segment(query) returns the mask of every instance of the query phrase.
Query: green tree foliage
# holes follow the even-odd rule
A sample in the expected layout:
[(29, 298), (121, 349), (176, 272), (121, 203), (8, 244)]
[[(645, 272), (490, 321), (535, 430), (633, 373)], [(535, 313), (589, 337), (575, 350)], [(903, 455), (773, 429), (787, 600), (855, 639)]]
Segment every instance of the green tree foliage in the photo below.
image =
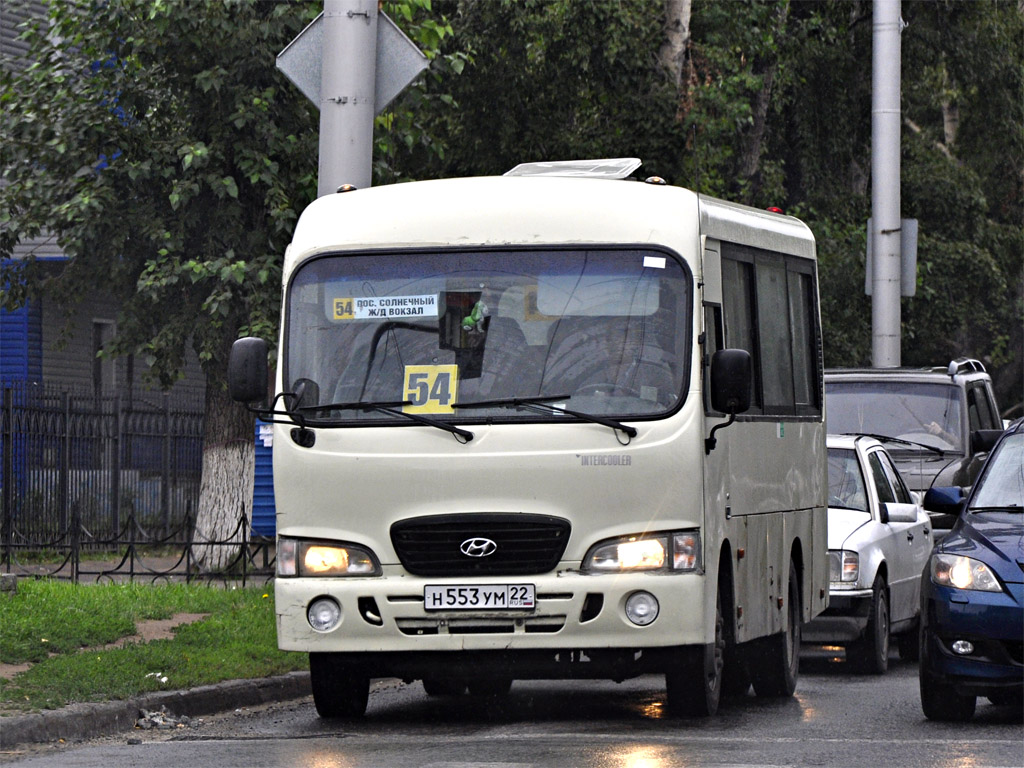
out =
[(904, 215), (918, 218), (926, 238), (919, 246), (918, 297), (904, 301), (904, 357), (915, 364), (966, 353), (977, 355), (990, 365), (1003, 408), (1021, 403), (1024, 378), (1021, 355), (1024, 348), (1024, 186), (1024, 129), (1024, 16), (1015, 3), (987, 0), (969, 3), (944, 0), (933, 3), (905, 3), (904, 16), (909, 25), (903, 34), (904, 129), (902, 155)]
[(446, 17), (435, 12), (431, 0), (388, 0), (381, 8), (394, 20), (427, 57), (429, 65), (425, 78), (410, 85), (375, 121), (373, 172), (374, 185), (423, 178), (420, 164), (397, 166), (394, 162), (395, 156), (413, 153), (425, 161), (445, 158), (446, 138), (436, 133), (439, 125), (458, 105), (451, 93), (436, 86), (443, 82), (456, 82), (470, 59), (469, 53), (451, 45), (445, 53), (440, 50), (441, 43), (453, 36), (453, 28)]
[[(241, 334), (271, 335), (278, 313), (282, 254), (300, 210), (316, 195), (316, 111), (273, 69), (274, 56), (313, 16), (314, 7), (226, 0), (192, 4), (144, 0), (83, 0), (49, 4), (49, 17), (27, 32), (30, 66), (2, 75), (0, 99), (5, 118), (0, 129), (5, 185), (1, 210), (5, 252), (15, 240), (45, 232), (54, 235), (68, 258), (55, 274), (31, 262), (14, 265), (18, 275), (0, 275), (17, 289), (4, 298), (5, 305), (42, 294), (52, 306), (70, 308), (83, 297), (101, 288), (120, 301), (114, 353), (132, 353), (147, 365), (148, 377), (167, 387), (182, 375), (187, 345), (194, 347), (206, 377), (203, 471), (195, 535), (199, 540), (229, 540), (240, 511), (250, 511), (252, 495), (252, 416), (228, 398), (225, 385), (226, 360), (231, 343)], [(195, 550), (196, 563), (215, 571), (234, 555), (224, 547)]]
[[(384, 6), (432, 59), (431, 73), (377, 122), (375, 181), (501, 172), (524, 160), (639, 155), (648, 174), (755, 206), (778, 205), (806, 219), (818, 237), (827, 365), (870, 364), (870, 299), (863, 294), (865, 227), (870, 212), (871, 90), (871, 2), (693, 0), (690, 48), (681, 90), (657, 62), (665, 20), (661, 0), (409, 0)], [(238, 330), (268, 330), (276, 318), (276, 266), (297, 211), (311, 198), (315, 171), (316, 112), (269, 66), (274, 54), (319, 8), (319, 3), (227, 2), (189, 5), (99, 0), (76, 22), (57, 14), (57, 41), (46, 43), (20, 90), (3, 86), (3, 139), (4, 165), (17, 165), (2, 211), (5, 226), (32, 220), (61, 234), (82, 265), (68, 264), (67, 275), (99, 264), (106, 284), (141, 292), (139, 328), (124, 348), (149, 348), (160, 372), (177, 370), (172, 351), (189, 331), (211, 365)], [(1024, 14), (1004, 0), (903, 3), (902, 215), (920, 219), (918, 294), (903, 303), (903, 363), (929, 366), (967, 353), (993, 367), (1004, 406), (1020, 401), (1022, 373), (1022, 219)], [(111, 159), (108, 170), (93, 172), (100, 153)]]
[(0, 91), (5, 189), (1, 216), (7, 241), (51, 231), (69, 257), (60, 274), (50, 278), (31, 261), (22, 272), (25, 293), (44, 291), (53, 304), (69, 306), (85, 292), (102, 286), (124, 301), (118, 324), (117, 351), (132, 352), (151, 365), (154, 376), (166, 387), (179, 378), (187, 344), (193, 344), (212, 383), (221, 381), (227, 348), (240, 331), (266, 334), (277, 322), (281, 258), (298, 213), (315, 195), (317, 117), (315, 109), (273, 68), (274, 56), (314, 15), (315, 5), (295, 7), (272, 2), (169, 3), (144, 0), (53, 2), (47, 19), (26, 34), (32, 63), (27, 69), (4, 73)]
[[(447, 140), (447, 153), (428, 158), (417, 152), (397, 153), (393, 162), (409, 176), (497, 174), (524, 160), (637, 155), (645, 160), (644, 170), (700, 191), (760, 207), (776, 205), (807, 220), (818, 239), (826, 365), (834, 366), (871, 364), (871, 302), (864, 294), (866, 223), (870, 215), (872, 4), (865, 0), (821, 1), (693, 0), (690, 47), (683, 87), (679, 92), (656, 60), (664, 23), (664, 4), (653, 0), (520, 0), (435, 0), (455, 29), (446, 46), (472, 54), (458, 80), (441, 76), (427, 88), (456, 98), (459, 110), (419, 118)], [(903, 3), (902, 66), (902, 215), (920, 220), (918, 296), (903, 300), (903, 364), (936, 365), (965, 354), (983, 359), (993, 372), (1001, 404), (1008, 408), (1023, 398), (1022, 203), (1024, 16), (1014, 3), (997, 0)]]
[(427, 88), (455, 99), (460, 109), (429, 118), (447, 144), (444, 156), (426, 157), (419, 151), (396, 155), (395, 162), (416, 177), (498, 174), (523, 161), (592, 156), (646, 156), (648, 172), (675, 176), (683, 157), (685, 138), (674, 122), (676, 107), (668, 77), (658, 68), (657, 53), (661, 40), (661, 16), (650, 12), (651, 3), (634, 0), (594, 0), (586, 3), (569, 0), (467, 0), (463, 2), (435, 0), (434, 8), (451, 19), (454, 33), (441, 50), (464, 52), (470, 57), (459, 77), (442, 77)]
[[(106, 290), (121, 302), (114, 353), (130, 353), (147, 364), (149, 376), (165, 388), (181, 377), (186, 351), (192, 345), (207, 377), (203, 477), (195, 536), (222, 540), (233, 531), (238, 511), (251, 508), (252, 416), (227, 398), (225, 376), (229, 346), (241, 335), (276, 338), (283, 255), (300, 212), (316, 195), (318, 111), (275, 67), (275, 57), (323, 8), (318, 1), (232, 0), (186, 3), (163, 0), (50, 0), (48, 14), (23, 33), (29, 48), (27, 66), (5, 69), (0, 80), (0, 141), (4, 184), (0, 206), (0, 256), (8, 256), (17, 242), (45, 233), (55, 237), (69, 259), (55, 271), (31, 259), (2, 266), (0, 306), (13, 307), (42, 294), (52, 306), (69, 308), (96, 289)], [(386, 158), (391, 146), (422, 146), (432, 153), (438, 145), (416, 119), (416, 106), (430, 105), (432, 98), (423, 99), (379, 119), (381, 156)], [(430, 0), (406, 0), (387, 5), (431, 58), (451, 27), (430, 14)], [(438, 72), (455, 72), (461, 56), (453, 52), (439, 58)], [(382, 160), (377, 174), (398, 179)]]

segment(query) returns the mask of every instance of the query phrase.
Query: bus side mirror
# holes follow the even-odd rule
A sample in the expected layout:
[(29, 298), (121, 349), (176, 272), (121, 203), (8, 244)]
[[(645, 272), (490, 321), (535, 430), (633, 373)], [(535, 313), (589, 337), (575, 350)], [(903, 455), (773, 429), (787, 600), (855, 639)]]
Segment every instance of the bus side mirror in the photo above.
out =
[(752, 370), (750, 353), (745, 350), (739, 349), (723, 349), (715, 352), (712, 358), (710, 374), (711, 402), (714, 410), (732, 415), (749, 410), (751, 399)]
[(709, 381), (712, 408), (716, 411), (729, 413), (728, 421), (714, 426), (705, 442), (705, 452), (708, 456), (717, 444), (715, 432), (732, 424), (737, 413), (748, 411), (751, 402), (752, 368), (750, 353), (741, 349), (724, 349), (716, 351), (712, 357)]
[(268, 390), (268, 376), (267, 343), (262, 339), (251, 337), (237, 339), (233, 344), (230, 352), (228, 364), (228, 385), (231, 398), (237, 402), (250, 403), (258, 401), (265, 402)]

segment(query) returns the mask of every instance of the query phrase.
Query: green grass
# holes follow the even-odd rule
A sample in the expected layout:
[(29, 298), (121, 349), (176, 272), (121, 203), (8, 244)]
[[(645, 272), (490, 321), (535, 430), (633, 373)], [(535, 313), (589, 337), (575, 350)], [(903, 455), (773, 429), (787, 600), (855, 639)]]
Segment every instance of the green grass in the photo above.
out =
[[(152, 691), (181, 689), (232, 679), (265, 677), (307, 667), (306, 655), (277, 650), (272, 588), (268, 586), (234, 589), (202, 585), (168, 585), (154, 586), (135, 584), (82, 585), (46, 580), (22, 580), (15, 595), (0, 597), (0, 663), (36, 662), (12, 680), (0, 680), (0, 702), (3, 712), (56, 708), (70, 703), (123, 699)], [(96, 648), (136, 633), (136, 622), (145, 619), (166, 619), (179, 612), (211, 614), (205, 620), (177, 627), (173, 639), (131, 644), (107, 651)]]

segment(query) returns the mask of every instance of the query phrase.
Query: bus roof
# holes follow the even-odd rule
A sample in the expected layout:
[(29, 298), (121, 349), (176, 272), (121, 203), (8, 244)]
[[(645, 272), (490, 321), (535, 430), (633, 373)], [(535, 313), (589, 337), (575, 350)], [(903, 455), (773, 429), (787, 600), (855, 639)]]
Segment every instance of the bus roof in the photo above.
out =
[(806, 225), (794, 218), (700, 196), (685, 188), (631, 181), (547, 176), (505, 176), (449, 179), (396, 184), (326, 195), (315, 201), (302, 213), (286, 257), (286, 273), (299, 261), (322, 252), (392, 248), (496, 246), (646, 244), (668, 247), (685, 256), (696, 252), (702, 235), (814, 258), (814, 239)]

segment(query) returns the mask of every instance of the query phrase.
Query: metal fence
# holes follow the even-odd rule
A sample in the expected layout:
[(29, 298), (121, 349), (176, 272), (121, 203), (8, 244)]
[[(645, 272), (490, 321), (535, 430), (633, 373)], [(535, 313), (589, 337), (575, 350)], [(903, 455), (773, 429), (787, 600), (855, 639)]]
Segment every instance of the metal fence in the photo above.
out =
[[(61, 563), (43, 573), (76, 579), (83, 575), (103, 576), (105, 571), (131, 576), (173, 571), (192, 576), (192, 536), (199, 493), (202, 459), (203, 403), (194, 399), (172, 399), (169, 395), (126, 393), (102, 397), (54, 386), (16, 382), (0, 384), (0, 540), (4, 569), (9, 573), (28, 560), (50, 559)], [(245, 544), (227, 569), (233, 572), (264, 568), (270, 561), (268, 540), (252, 536), (242, 513), (238, 531), (221, 545), (238, 548), (240, 539)], [(94, 574), (82, 560), (89, 553), (116, 553), (123, 561)], [(164, 552), (159, 569), (144, 565), (141, 552)], [(261, 567), (257, 554), (263, 546)]]
[(168, 394), (144, 398), (128, 395), (94, 396), (59, 387), (18, 382), (4, 385), (0, 397), (0, 435), (2, 511), (8, 535), (36, 542), (59, 540), (67, 531), (76, 512), (88, 538), (109, 539), (122, 528), (122, 520), (131, 514), (147, 536), (158, 538), (177, 528), (197, 503), (201, 468), (203, 424), (202, 401), (174, 402)]

